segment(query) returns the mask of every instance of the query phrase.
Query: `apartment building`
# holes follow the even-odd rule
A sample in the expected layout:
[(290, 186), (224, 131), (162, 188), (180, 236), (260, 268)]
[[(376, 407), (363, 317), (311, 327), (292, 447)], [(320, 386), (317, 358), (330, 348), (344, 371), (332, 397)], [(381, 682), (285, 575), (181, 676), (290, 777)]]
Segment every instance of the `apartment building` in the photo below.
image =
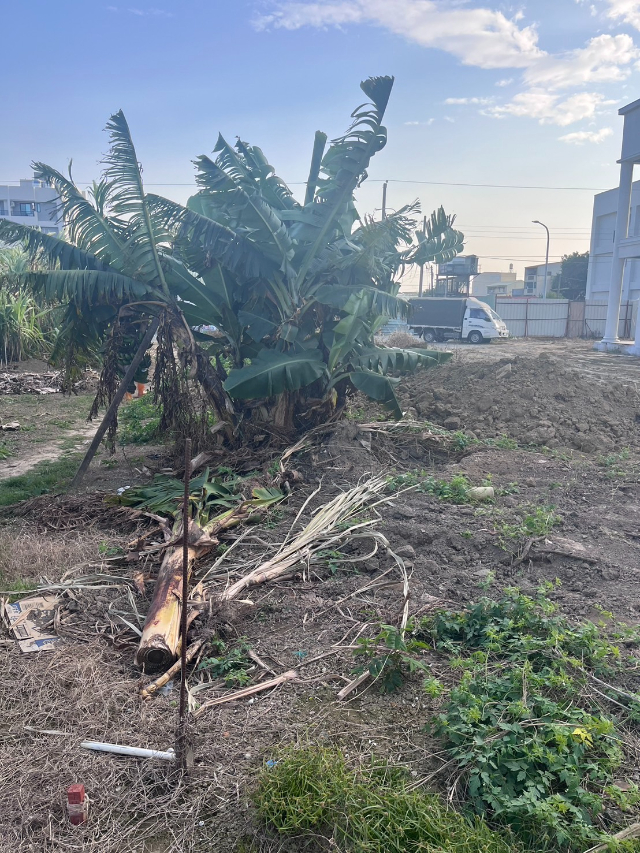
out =
[(0, 216), (14, 222), (38, 228), (45, 233), (56, 235), (62, 231), (62, 222), (57, 211), (57, 193), (50, 185), (43, 181), (34, 178), (21, 180), (17, 183), (10, 185), (0, 185)]

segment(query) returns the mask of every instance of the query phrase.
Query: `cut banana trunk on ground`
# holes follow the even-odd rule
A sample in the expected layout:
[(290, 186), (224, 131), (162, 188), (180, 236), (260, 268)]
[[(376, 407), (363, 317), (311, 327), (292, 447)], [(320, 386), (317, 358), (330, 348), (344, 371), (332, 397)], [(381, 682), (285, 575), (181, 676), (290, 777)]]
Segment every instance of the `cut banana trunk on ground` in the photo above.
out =
[[(181, 608), (183, 599), (182, 580), (182, 569), (183, 553), (182, 544), (178, 544), (166, 553), (157, 578), (154, 594), (146, 619), (139, 647), (136, 656), (136, 663), (146, 671), (158, 670), (170, 666), (175, 660), (179, 650)], [(188, 555), (189, 577), (194, 560), (209, 552), (219, 543), (210, 537), (192, 522), (189, 527), (189, 544)]]

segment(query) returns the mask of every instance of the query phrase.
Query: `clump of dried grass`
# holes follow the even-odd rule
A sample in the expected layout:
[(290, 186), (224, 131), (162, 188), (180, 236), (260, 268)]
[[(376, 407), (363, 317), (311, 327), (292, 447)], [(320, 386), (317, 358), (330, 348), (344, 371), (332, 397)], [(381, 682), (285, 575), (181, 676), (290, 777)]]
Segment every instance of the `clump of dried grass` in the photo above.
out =
[(428, 348), (430, 345), (426, 343), (420, 338), (414, 336), (406, 332), (396, 331), (390, 335), (381, 339), (380, 342), (383, 346), (402, 348)]
[(108, 536), (103, 532), (93, 529), (41, 534), (35, 533), (30, 525), (23, 523), (15, 523), (10, 525), (0, 527), (0, 578), (3, 584), (13, 584), (20, 581), (37, 581), (44, 576), (55, 582), (66, 572), (73, 568), (100, 561), (102, 557), (109, 554), (112, 548), (126, 546), (126, 537), (112, 534)]

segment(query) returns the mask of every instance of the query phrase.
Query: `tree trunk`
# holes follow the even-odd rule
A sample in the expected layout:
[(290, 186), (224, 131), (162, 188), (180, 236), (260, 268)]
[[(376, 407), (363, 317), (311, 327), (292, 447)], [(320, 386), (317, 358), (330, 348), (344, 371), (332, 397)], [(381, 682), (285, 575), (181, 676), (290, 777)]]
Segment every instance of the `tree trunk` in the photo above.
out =
[[(178, 653), (180, 638), (180, 623), (183, 594), (182, 584), (183, 550), (181, 543), (175, 543), (166, 553), (157, 578), (153, 598), (146, 618), (141, 640), (136, 656), (136, 662), (145, 670), (155, 670), (169, 666), (173, 663)], [(189, 576), (194, 561), (217, 546), (218, 541), (202, 531), (194, 521), (189, 524), (189, 541), (188, 556)]]

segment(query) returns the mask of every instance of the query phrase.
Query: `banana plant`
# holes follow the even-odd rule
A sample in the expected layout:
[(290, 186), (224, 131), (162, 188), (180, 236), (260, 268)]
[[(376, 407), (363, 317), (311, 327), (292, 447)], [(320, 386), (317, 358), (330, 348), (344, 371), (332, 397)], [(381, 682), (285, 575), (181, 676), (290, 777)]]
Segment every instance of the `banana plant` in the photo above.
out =
[[(439, 355), (377, 348), (373, 338), (389, 318), (406, 316), (409, 306), (401, 297), (399, 280), (407, 264), (451, 259), (462, 247), (463, 235), (453, 229), (453, 219), (441, 209), (430, 217), (427, 234), (414, 233), (419, 207), (416, 202), (380, 221), (358, 215), (353, 194), (364, 180), (372, 157), (386, 146), (387, 134), (383, 121), (393, 84), (393, 77), (373, 77), (360, 84), (368, 102), (355, 109), (347, 133), (328, 144), (325, 133), (316, 133), (304, 199), (299, 202), (275, 171), (261, 149), (238, 139), (233, 145), (220, 136), (211, 157), (202, 154), (195, 161), (198, 192), (184, 205), (145, 191), (138, 158), (124, 114), (116, 112), (107, 125), (111, 143), (102, 178), (85, 196), (71, 178), (41, 163), (35, 163), (35, 175), (55, 186), (67, 230), (64, 240), (0, 219), (0, 241), (24, 244), (30, 254), (45, 256), (53, 269), (29, 275), (30, 285), (47, 301), (68, 306), (54, 357), (65, 359), (69, 370), (107, 339), (107, 352), (116, 349), (122, 315), (139, 317), (141, 333), (150, 317), (162, 316), (160, 342), (169, 367), (177, 349), (181, 365), (171, 367), (174, 376), (191, 376), (199, 385), (231, 443), (243, 441), (248, 429), (262, 430), (261, 421), (286, 430), (328, 415), (339, 405), (350, 387), (359, 389), (401, 413), (394, 391), (394, 373), (438, 364)], [(176, 411), (175, 387), (157, 375), (154, 381), (167, 411)], [(113, 382), (113, 367), (105, 364), (104, 383)], [(218, 331), (214, 338), (201, 331), (212, 324)]]

